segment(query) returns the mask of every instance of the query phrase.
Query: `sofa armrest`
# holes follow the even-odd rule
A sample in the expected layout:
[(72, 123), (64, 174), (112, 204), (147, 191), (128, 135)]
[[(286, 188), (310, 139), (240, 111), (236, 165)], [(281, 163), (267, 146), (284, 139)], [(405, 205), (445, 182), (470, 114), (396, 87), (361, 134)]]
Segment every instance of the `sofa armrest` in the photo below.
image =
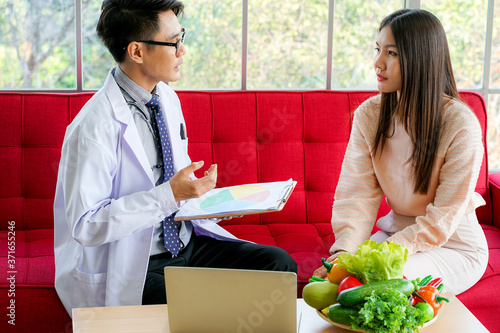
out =
[(500, 172), (496, 173), (489, 173), (489, 185), (491, 198), (492, 214), (492, 225), (496, 226), (496, 227), (500, 228)]

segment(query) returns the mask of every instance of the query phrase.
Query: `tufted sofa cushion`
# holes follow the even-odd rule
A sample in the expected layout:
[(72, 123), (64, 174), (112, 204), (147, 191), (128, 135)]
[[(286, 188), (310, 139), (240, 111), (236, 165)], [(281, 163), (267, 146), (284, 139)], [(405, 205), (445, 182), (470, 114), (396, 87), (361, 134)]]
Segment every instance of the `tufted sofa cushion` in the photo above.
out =
[[(218, 186), (284, 180), (292, 178), (299, 183), (283, 211), (269, 214), (253, 215), (221, 222), (226, 229), (241, 238), (260, 243), (278, 246), (289, 252), (298, 264), (299, 293), (334, 241), (330, 223), (333, 197), (350, 132), (352, 115), (357, 106), (375, 92), (348, 91), (241, 91), (219, 92), (181, 91), (179, 95), (186, 120), (191, 160), (218, 164)], [(13, 328), (5, 320), (10, 311), (6, 305), (14, 298), (16, 306), (16, 330), (28, 331), (51, 332), (71, 332), (71, 321), (61, 304), (54, 289), (53, 224), (53, 201), (61, 146), (66, 127), (93, 93), (0, 93), (0, 110), (2, 117), (0, 136), (0, 314), (0, 331)], [(489, 267), (476, 286), (458, 297), (492, 332), (499, 327), (500, 308), (491, 305), (491, 297), (500, 281), (500, 174), (489, 174), (486, 153), (476, 189), (488, 204), (476, 210), (486, 234), (490, 250)], [(462, 92), (462, 97), (476, 112), (484, 134), (486, 127), (486, 110), (482, 97), (476, 93)], [(8, 296), (12, 288), (8, 279), (11, 275), (15, 275), (15, 297)], [(9, 236), (15, 238), (15, 250), (9, 251)], [(389, 209), (383, 204), (378, 214), (386, 213)]]

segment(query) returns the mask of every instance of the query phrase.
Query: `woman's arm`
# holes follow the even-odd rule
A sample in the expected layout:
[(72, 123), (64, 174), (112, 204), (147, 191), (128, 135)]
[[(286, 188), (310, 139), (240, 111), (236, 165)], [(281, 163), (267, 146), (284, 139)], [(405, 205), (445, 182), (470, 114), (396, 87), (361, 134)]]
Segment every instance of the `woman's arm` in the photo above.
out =
[(476, 185), (483, 158), (484, 148), (482, 141), (482, 132), (479, 124), (472, 111), (463, 106), (448, 115), (441, 140), (444, 150), (444, 163), (440, 170), (439, 177), (439, 183), (434, 201), (426, 207), (426, 215), (416, 217), (416, 223), (407, 227), (391, 236), (387, 240), (403, 245), (408, 248), (410, 254), (421, 251), (425, 251), (444, 245), (456, 230), (461, 218), (473, 210), (468, 206), (473, 198)]
[(335, 241), (330, 250), (332, 254), (340, 250), (355, 252), (357, 246), (370, 237), (376, 218), (382, 197), (382, 192), (374, 171), (370, 150), (370, 142), (372, 142), (376, 124), (379, 104), (374, 101), (375, 97), (363, 103), (354, 113), (353, 125), (348, 146), (346, 151), (338, 184), (336, 190), (332, 213), (332, 226), (335, 237)]

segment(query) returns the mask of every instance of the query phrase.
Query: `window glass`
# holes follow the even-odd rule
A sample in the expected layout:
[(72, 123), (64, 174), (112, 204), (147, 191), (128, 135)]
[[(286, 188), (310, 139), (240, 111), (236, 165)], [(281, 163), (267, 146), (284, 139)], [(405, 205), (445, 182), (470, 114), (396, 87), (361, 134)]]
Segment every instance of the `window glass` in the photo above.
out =
[(496, 1), (494, 8), (493, 29), (491, 51), (490, 84), (490, 88), (500, 89), (500, 1)]
[[(500, 170), (500, 95), (498, 91), (493, 94), (490, 92), (488, 103), (488, 128), (487, 132), (488, 138), (488, 146), (489, 168), (492, 169)], [(500, 89), (500, 1), (496, 1), (495, 3), (493, 25), (493, 32), (491, 50), (490, 85), (490, 89)]]
[(328, 0), (288, 0), (284, 1), (266, 0), (249, 0), (248, 52), (247, 85), (249, 89), (324, 89), (326, 85), (327, 31), (328, 23)]
[(383, 0), (375, 1), (353, 0), (335, 0), (334, 25), (333, 52), (332, 73), (332, 89), (339, 89), (345, 88), (350, 89), (376, 89), (376, 79), (373, 68), (373, 62), (375, 43), (378, 37), (378, 28), (383, 18), (395, 11), (402, 8), (402, 0)]
[(100, 89), (103, 85), (109, 71), (116, 63), (110, 53), (97, 36), (96, 30), (97, 24), (100, 14), (100, 8), (103, 0), (82, 0), (82, 50), (83, 62), (82, 66), (83, 76), (83, 89)]
[(75, 48), (75, 0), (22, 0), (14, 1), (0, 0), (0, 24), (1, 28), (0, 42), (0, 88), (7, 89), (43, 89), (76, 88)]
[(185, 2), (184, 16), (179, 17), (179, 22), (186, 30), (186, 36), (185, 45), (188, 51), (183, 58), (184, 62), (181, 68), (181, 80), (171, 84), (172, 88), (195, 89), (241, 89), (241, 84), (242, 4), (242, 0), (191, 0)]
[(481, 88), (483, 84), (484, 56), (487, 16), (487, 0), (421, 0), (421, 8), (430, 11), (438, 17), (443, 25), (447, 36), (454, 73), (458, 89)]

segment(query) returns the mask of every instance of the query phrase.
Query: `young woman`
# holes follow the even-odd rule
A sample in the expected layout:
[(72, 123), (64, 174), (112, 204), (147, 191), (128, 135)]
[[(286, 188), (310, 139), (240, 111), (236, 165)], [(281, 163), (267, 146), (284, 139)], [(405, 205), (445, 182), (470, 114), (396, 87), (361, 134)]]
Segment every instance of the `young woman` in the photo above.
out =
[[(408, 279), (429, 275), (443, 278), (446, 292), (462, 293), (476, 283), (485, 271), (488, 259), (488, 248), (484, 234), (476, 218), (475, 209), (485, 203), (482, 197), (474, 192), (483, 157), (482, 132), (476, 116), (459, 98), (453, 74), (445, 32), (439, 20), (432, 14), (424, 10), (402, 9), (386, 17), (380, 25), (374, 62), (380, 94), (364, 102), (355, 112), (353, 126), (333, 204), (332, 225), (336, 240), (330, 250), (329, 262), (345, 251), (356, 252), (358, 245), (368, 238), (378, 241), (392, 241), (408, 248), (409, 254), (404, 273)], [(391, 209), (390, 213), (375, 222), (380, 231), (371, 235), (380, 203), (384, 194)], [(313, 273), (321, 277), (327, 274), (322, 267)]]

